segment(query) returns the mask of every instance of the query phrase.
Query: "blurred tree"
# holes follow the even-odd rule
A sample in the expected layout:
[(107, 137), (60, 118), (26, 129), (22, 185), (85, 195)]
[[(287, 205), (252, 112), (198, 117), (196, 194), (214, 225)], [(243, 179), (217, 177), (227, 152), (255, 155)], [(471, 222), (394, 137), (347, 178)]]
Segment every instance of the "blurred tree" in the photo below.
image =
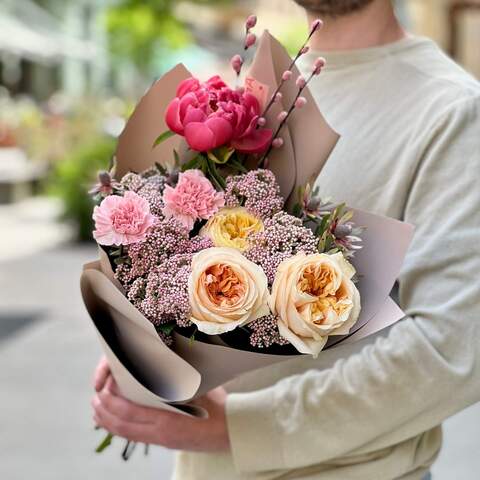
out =
[[(174, 6), (180, 2), (173, 0), (120, 0), (107, 9), (106, 16), (107, 27), (112, 54), (118, 59), (133, 61), (139, 72), (147, 75), (152, 73), (153, 63), (155, 56), (161, 54), (162, 50), (181, 48), (189, 44), (192, 40), (191, 35), (180, 20), (174, 16)], [(188, 3), (199, 4), (228, 4), (232, 0), (196, 0)]]
[(61, 162), (56, 165), (51, 175), (49, 183), (49, 191), (54, 195), (62, 199), (64, 204), (64, 213), (63, 218), (71, 223), (75, 230), (76, 239), (80, 241), (92, 240), (93, 223), (92, 218), (93, 202), (87, 192), (94, 183), (98, 171), (106, 168), (115, 148), (115, 140), (110, 137), (100, 136), (95, 138), (91, 138), (88, 143), (77, 147)]

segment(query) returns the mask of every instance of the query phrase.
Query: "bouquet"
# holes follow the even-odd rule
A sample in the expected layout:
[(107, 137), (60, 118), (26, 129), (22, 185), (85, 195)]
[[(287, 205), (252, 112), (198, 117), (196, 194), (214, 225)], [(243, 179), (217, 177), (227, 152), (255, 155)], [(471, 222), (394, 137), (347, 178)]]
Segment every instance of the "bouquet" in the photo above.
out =
[[(318, 356), (323, 349), (362, 338), (400, 319), (404, 315), (388, 297), (411, 237), (411, 226), (321, 199), (310, 178), (317, 176), (339, 138), (321, 116), (308, 90), (308, 83), (324, 69), (325, 60), (316, 58), (306, 78), (296, 69), (296, 61), (308, 51), (307, 41), (322, 24), (319, 20), (312, 24), (308, 38), (292, 61), (277, 41), (265, 32), (243, 86), (239, 85), (244, 59), (238, 54), (230, 60), (237, 86), (231, 87), (216, 74), (203, 83), (179, 65), (154, 84), (139, 104), (121, 136), (111, 172), (100, 172), (98, 185), (91, 192), (95, 200), (93, 235), (100, 247), (100, 260), (84, 267), (81, 291), (120, 390), (132, 401), (189, 415), (207, 415), (188, 401), (244, 372), (301, 355)], [(257, 18), (247, 18), (244, 50), (249, 51), (257, 41), (252, 31)]]

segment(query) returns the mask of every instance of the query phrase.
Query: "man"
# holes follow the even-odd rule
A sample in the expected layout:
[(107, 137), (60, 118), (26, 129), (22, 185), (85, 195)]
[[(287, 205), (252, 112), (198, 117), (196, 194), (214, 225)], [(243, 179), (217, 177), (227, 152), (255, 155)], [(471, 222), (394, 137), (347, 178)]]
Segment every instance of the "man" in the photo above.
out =
[(416, 225), (416, 234), (399, 280), (399, 300), (408, 317), (382, 336), (321, 353), (319, 359), (299, 359), (245, 375), (228, 386), (229, 394), (218, 388), (200, 401), (211, 411), (210, 420), (198, 420), (136, 406), (119, 397), (104, 362), (98, 368), (94, 404), (96, 421), (108, 430), (136, 441), (158, 444), (185, 451), (178, 456), (175, 479), (188, 480), (283, 479), (326, 480), (355, 480), (423, 479), (437, 455), (441, 444), (441, 421), (480, 399), (480, 280), (480, 189), (477, 181), (480, 174), (480, 85), (444, 55), (430, 40), (407, 36), (397, 21), (390, 0), (295, 0), (307, 9), (310, 20), (319, 16), (325, 20), (325, 26), (312, 40), (312, 56), (305, 59), (305, 69), (320, 52), (327, 60), (327, 67), (310, 88), (328, 122), (343, 136), (317, 181), (324, 195), (343, 200), (353, 206), (405, 220)]

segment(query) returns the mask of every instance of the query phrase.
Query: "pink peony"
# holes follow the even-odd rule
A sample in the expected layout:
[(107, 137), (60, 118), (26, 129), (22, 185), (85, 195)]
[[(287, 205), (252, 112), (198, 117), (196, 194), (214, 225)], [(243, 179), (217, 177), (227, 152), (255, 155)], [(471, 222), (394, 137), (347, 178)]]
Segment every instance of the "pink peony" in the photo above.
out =
[(204, 83), (195, 78), (189, 78), (180, 83), (177, 89), (177, 95), (167, 107), (165, 119), (170, 130), (184, 137), (191, 148), (196, 151), (204, 152), (227, 145), (243, 153), (261, 153), (269, 146), (272, 135), (271, 129), (258, 128), (258, 120), (261, 114), (259, 100), (250, 93), (231, 89), (223, 82), (219, 76), (214, 76)]
[(151, 226), (154, 224), (156, 217), (151, 214), (148, 202), (137, 194), (131, 191), (127, 191), (124, 196), (110, 195), (103, 200), (100, 205), (94, 208), (93, 217), (95, 224), (95, 228), (93, 235), (99, 244), (104, 245), (127, 245), (145, 240), (147, 234)]
[(164, 190), (163, 199), (165, 205), (162, 211), (167, 218), (174, 217), (190, 230), (194, 227), (194, 222), (198, 219), (208, 219), (222, 207), (224, 206), (224, 193), (216, 191), (210, 182), (200, 170), (193, 169), (180, 173), (178, 182), (175, 188), (167, 185)]

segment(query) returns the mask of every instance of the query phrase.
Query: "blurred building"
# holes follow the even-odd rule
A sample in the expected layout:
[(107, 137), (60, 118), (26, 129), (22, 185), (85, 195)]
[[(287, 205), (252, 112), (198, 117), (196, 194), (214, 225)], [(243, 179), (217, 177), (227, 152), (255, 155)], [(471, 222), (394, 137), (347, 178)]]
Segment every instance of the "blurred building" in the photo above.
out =
[(5, 86), (12, 94), (27, 93), (38, 99), (45, 99), (58, 90), (63, 90), (72, 95), (79, 95), (104, 87), (108, 81), (109, 67), (105, 33), (98, 19), (106, 5), (105, 0), (79, 0), (75, 1), (49, 0), (3, 0), (0, 4), (0, 84)]
[(478, 46), (480, 42), (480, 0), (398, 0), (406, 2), (411, 13), (413, 31), (433, 38), (443, 48), (475, 75), (480, 79), (480, 56), (478, 52)]

